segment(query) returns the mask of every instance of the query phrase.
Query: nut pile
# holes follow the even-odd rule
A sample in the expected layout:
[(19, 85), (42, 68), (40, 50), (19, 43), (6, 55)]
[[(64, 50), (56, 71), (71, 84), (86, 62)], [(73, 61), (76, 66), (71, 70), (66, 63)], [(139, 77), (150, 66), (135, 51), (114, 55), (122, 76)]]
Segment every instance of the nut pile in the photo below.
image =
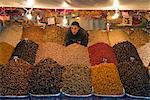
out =
[(22, 26), (21, 26), (17, 23), (9, 23), (8, 25), (6, 20), (5, 23), (6, 21), (5, 25), (6, 25), (4, 30), (0, 35), (1, 35), (0, 38), (0, 42), (4, 42), (8, 43), (13, 46), (15, 47), (20, 40), (21, 39), (22, 31)]
[(108, 60), (106, 62), (112, 63), (116, 64), (117, 62), (115, 54), (113, 48), (108, 45), (104, 43), (97, 43), (89, 47), (88, 48), (89, 55), (90, 59), (90, 62), (92, 66), (97, 65), (104, 62), (104, 59)]
[(150, 41), (150, 36), (148, 35), (149, 34), (140, 29), (135, 29), (133, 33), (130, 35), (129, 36), (129, 37), (131, 41), (135, 46), (137, 48), (142, 47), (140, 46), (146, 45), (144, 44)]
[(12, 59), (14, 60), (10, 60), (9, 63), (5, 64), (7, 65), (3, 67), (2, 70), (2, 94), (3, 96), (10, 95), (19, 96), (23, 95), (27, 95), (29, 91), (29, 87), (27, 86), (29, 86), (28, 82), (29, 76), (31, 73), (32, 65), (31, 65), (25, 61), (21, 59)]
[(119, 29), (115, 29), (111, 31), (107, 34), (109, 34), (109, 38), (111, 46), (113, 46), (118, 43), (121, 42), (125, 41), (129, 41), (129, 37), (127, 33), (126, 35), (125, 31), (124, 33), (123, 30)]
[(62, 72), (63, 66), (61, 66), (55, 61), (50, 58), (46, 58), (48, 59), (44, 59), (40, 61), (40, 62), (36, 64), (32, 70), (32, 76), (31, 74), (29, 82), (30, 86), (30, 93), (38, 95), (44, 94), (42, 95), (52, 94), (56, 94), (60, 92), (61, 84)]
[(137, 49), (140, 57), (142, 60), (145, 66), (148, 66), (150, 63), (150, 43), (146, 43), (145, 45)]
[(62, 75), (62, 91), (65, 93), (72, 95), (87, 95), (91, 93), (92, 89), (90, 74), (90, 70), (87, 66), (81, 65), (72, 65), (74, 64), (65, 66), (64, 67)]
[(38, 49), (37, 52), (36, 59), (36, 63), (38, 63), (41, 59), (45, 59), (49, 57), (50, 58), (51, 58), (61, 65), (63, 65), (65, 63), (64, 52), (65, 47), (56, 43), (47, 42), (45, 43), (40, 44)]
[(136, 61), (132, 61), (134, 62), (122, 62), (117, 65), (117, 66), (120, 76), (122, 82), (126, 92), (127, 93), (131, 95), (138, 96), (149, 96), (150, 88), (149, 90), (150, 82), (149, 84), (150, 80), (149, 82), (148, 70), (142, 65), (138, 62)]
[(40, 60), (48, 57), (53, 59), (61, 65), (66, 66), (66, 65), (75, 64), (83, 64), (87, 66), (90, 66), (89, 57), (88, 51), (87, 47), (82, 46), (77, 44), (72, 44), (66, 47), (63, 46), (56, 43), (52, 43), (48, 42), (46, 43), (42, 43), (44, 44), (39, 45), (39, 48), (37, 52), (36, 63), (40, 61)]
[(64, 56), (65, 60), (65, 65), (77, 64), (81, 64), (86, 66), (90, 66), (90, 62), (89, 57), (88, 48), (78, 44), (74, 43), (75, 44), (72, 44), (66, 47), (65, 50), (65, 54), (64, 52), (65, 56), (64, 54), (65, 58)]
[(122, 95), (123, 93), (123, 86), (120, 79), (118, 71), (116, 67), (113, 63), (106, 63), (97, 65), (91, 67), (91, 72), (92, 84), (94, 91), (95, 94), (100, 95)]
[(90, 31), (89, 34), (89, 41), (88, 46), (90, 46), (96, 43), (103, 42), (109, 44), (108, 35), (107, 37), (107, 33), (105, 30), (105, 32), (98, 30), (94, 31)]
[(30, 40), (31, 40), (38, 44), (44, 41), (44, 30), (38, 26), (27, 26), (29, 27), (26, 26), (24, 27), (23, 28), (22, 39), (27, 38)]
[(141, 64), (142, 64), (142, 60), (141, 60), (135, 47), (133, 44), (127, 41), (123, 42), (117, 44), (113, 46), (113, 48), (115, 52), (117, 60), (118, 63), (126, 61), (130, 61), (132, 58), (137, 61)]
[(17, 56), (22, 59), (26, 61), (31, 64), (34, 64), (35, 62), (36, 53), (38, 48), (38, 45), (35, 43), (29, 40), (23, 40), (19, 42), (14, 50), (12, 55), (11, 56), (10, 60), (14, 58), (14, 56)]
[(0, 64), (4, 64), (8, 63), (10, 57), (13, 51), (14, 47), (11, 45), (5, 42), (0, 42)]
[(65, 33), (67, 30), (66, 28), (62, 28), (58, 26), (54, 25), (50, 25), (52, 26), (47, 26), (45, 30), (45, 34), (47, 35), (44, 36), (44, 40), (47, 42), (54, 42), (59, 44), (64, 45), (64, 41)]

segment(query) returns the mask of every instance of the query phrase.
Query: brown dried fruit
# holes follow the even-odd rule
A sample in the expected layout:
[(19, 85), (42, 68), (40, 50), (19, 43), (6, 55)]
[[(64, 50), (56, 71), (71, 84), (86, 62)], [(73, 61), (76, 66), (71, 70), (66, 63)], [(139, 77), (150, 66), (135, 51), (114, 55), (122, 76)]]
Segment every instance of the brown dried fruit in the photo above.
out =
[(31, 65), (25, 61), (21, 59), (15, 59), (17, 60), (12, 59), (14, 60), (10, 60), (8, 64), (6, 64), (6, 66), (2, 68), (2, 78), (3, 76), (2, 81), (2, 95), (17, 95), (15, 96), (27, 95), (29, 91), (28, 82), (29, 76), (31, 73), (32, 65)]
[(63, 66), (61, 66), (55, 61), (49, 58), (45, 59), (44, 59), (40, 61), (40, 62), (35, 65), (32, 71), (32, 76), (31, 74), (29, 82), (30, 84), (30, 92), (33, 94), (39, 95), (44, 94), (44, 95), (51, 94), (56, 94), (60, 92), (61, 85), (61, 81), (62, 73)]
[(91, 94), (92, 90), (91, 80), (90, 75), (90, 71), (89, 67), (82, 65), (75, 65), (71, 64), (73, 65), (64, 66), (63, 72), (62, 75), (62, 91), (65, 93), (72, 95), (86, 95)]
[(150, 85), (149, 81), (148, 70), (142, 65), (138, 62), (136, 61), (131, 62), (131, 61), (129, 62), (122, 62), (117, 65), (117, 66), (120, 76), (122, 82), (126, 92), (127, 93), (131, 95), (138, 96), (149, 96), (149, 94), (150, 88), (149, 90)]
[(28, 40), (23, 40), (19, 42), (13, 52), (11, 56), (10, 60), (14, 58), (14, 56), (18, 56), (18, 58), (20, 58), (26, 61), (31, 64), (34, 64), (35, 62), (36, 53), (38, 48), (38, 45), (32, 41)]
[(113, 46), (113, 48), (115, 52), (117, 60), (118, 63), (126, 61), (131, 61), (133, 58), (136, 62), (137, 61), (141, 64), (143, 64), (141, 59), (140, 58), (136, 49), (134, 45), (131, 43), (127, 41), (123, 42), (117, 44)]

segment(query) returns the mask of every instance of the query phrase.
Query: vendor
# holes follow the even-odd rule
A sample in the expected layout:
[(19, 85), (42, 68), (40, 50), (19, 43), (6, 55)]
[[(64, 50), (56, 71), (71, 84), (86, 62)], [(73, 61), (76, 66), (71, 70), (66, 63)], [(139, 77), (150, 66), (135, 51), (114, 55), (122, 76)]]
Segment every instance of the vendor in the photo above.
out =
[(76, 43), (87, 47), (88, 41), (88, 35), (87, 31), (86, 31), (82, 28), (80, 26), (78, 22), (74, 21), (75, 22), (72, 22), (71, 26), (65, 34), (65, 46), (67, 46), (71, 44)]

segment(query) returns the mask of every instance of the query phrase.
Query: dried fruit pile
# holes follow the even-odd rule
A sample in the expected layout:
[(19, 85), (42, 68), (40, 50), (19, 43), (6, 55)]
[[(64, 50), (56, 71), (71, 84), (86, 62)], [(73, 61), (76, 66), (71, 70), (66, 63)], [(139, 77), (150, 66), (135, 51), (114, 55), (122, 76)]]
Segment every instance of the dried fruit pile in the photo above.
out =
[(149, 34), (140, 29), (135, 29), (133, 33), (130, 35), (129, 34), (129, 38), (133, 44), (134, 44), (136, 48), (138, 48), (144, 45), (146, 44), (144, 43), (150, 42), (150, 36), (148, 35)]
[(83, 64), (87, 66), (90, 66), (89, 57), (88, 51), (87, 47), (82, 46), (77, 44), (72, 44), (66, 47), (63, 46), (55, 43), (50, 43), (51, 42), (47, 43), (44, 43), (40, 45), (39, 44), (39, 48), (37, 54), (36, 62), (40, 61), (42, 59), (49, 57), (53, 59), (59, 63), (60, 65), (64, 65), (65, 67), (65, 65), (76, 64)]
[(104, 43), (97, 43), (89, 47), (88, 48), (89, 55), (90, 59), (90, 62), (92, 66), (95, 65), (97, 65), (101, 63), (105, 62), (105, 60), (110, 63), (112, 63), (116, 64), (117, 62), (113, 48), (108, 45)]
[(44, 40), (44, 34), (45, 34), (43, 29), (38, 26), (27, 26), (29, 27), (26, 26), (24, 27), (23, 28), (22, 39), (27, 38), (30, 40), (31, 40), (38, 44), (43, 42)]
[(13, 51), (14, 47), (11, 45), (5, 42), (0, 42), (0, 64), (4, 64), (8, 63), (10, 57)]
[(145, 66), (148, 66), (150, 63), (150, 43), (146, 43), (145, 45), (137, 49), (140, 57), (142, 60)]
[(2, 85), (3, 87), (2, 82), (2, 77), (3, 79), (2, 73), (4, 72), (2, 72), (4, 67), (6, 66), (1, 64), (0, 65), (0, 88), (1, 86), (0, 91), (0, 95), (2, 95)]
[(69, 66), (64, 66), (64, 67), (62, 75), (62, 91), (65, 93), (72, 95), (87, 95), (91, 93), (92, 89), (90, 74), (90, 70), (89, 67), (82, 65), (67, 65)]
[(34, 64), (35, 63), (36, 51), (37, 53), (38, 45), (37, 44), (29, 40), (23, 40), (19, 42), (14, 50), (12, 55), (11, 56), (10, 60), (14, 58), (14, 56), (18, 56), (18, 58), (20, 58), (26, 61), (31, 64)]
[(65, 58), (64, 56), (65, 60), (65, 64), (63, 65), (77, 64), (81, 64), (86, 66), (90, 66), (90, 62), (89, 57), (88, 48), (78, 44), (72, 44), (68, 46), (65, 48), (65, 54), (64, 52), (65, 56), (64, 54)]
[(62, 28), (58, 26), (54, 25), (50, 25), (52, 26), (47, 26), (45, 30), (45, 34), (44, 39), (46, 42), (54, 42), (59, 44), (64, 45), (65, 32), (68, 30), (66, 28)]
[(10, 60), (8, 64), (2, 68), (2, 94), (3, 96), (10, 95), (19, 96), (23, 95), (27, 95), (29, 91), (28, 82), (29, 76), (32, 70), (30, 69), (32, 69), (32, 65), (31, 65), (25, 61), (21, 59), (15, 59), (17, 60), (12, 59), (14, 60)]
[(40, 44), (38, 49), (37, 52), (36, 59), (36, 63), (38, 63), (41, 59), (45, 59), (49, 57), (50, 58), (51, 58), (57, 62), (58, 63), (62, 65), (65, 63), (65, 59), (63, 58), (64, 56), (64, 49), (65, 47), (56, 43), (47, 42), (45, 43)]
[(127, 93), (131, 95), (138, 96), (149, 96), (150, 90), (150, 85), (149, 81), (150, 82), (148, 74), (148, 70), (142, 65), (138, 62), (136, 61), (132, 61), (134, 62), (122, 62), (117, 65), (117, 66), (120, 76), (122, 82), (126, 92)]
[(141, 64), (142, 64), (142, 60), (141, 60), (135, 47), (133, 44), (127, 41), (123, 42), (117, 44), (113, 46), (113, 48), (115, 52), (117, 60), (118, 63), (126, 61), (129, 61), (133, 59), (137, 61)]
[(88, 46), (94, 45), (96, 43), (103, 42), (109, 44), (109, 41), (108, 36), (105, 30), (103, 33), (103, 31), (97, 30), (95, 31), (90, 31), (89, 34), (89, 41)]
[(30, 86), (30, 91), (32, 94), (41, 95), (41, 94), (43, 95), (52, 94), (56, 94), (60, 92), (61, 85), (61, 81), (62, 73), (63, 66), (61, 66), (55, 61), (49, 58), (48, 59), (44, 59), (40, 61), (40, 62), (36, 64), (32, 70), (32, 76), (31, 74), (29, 82)]
[(91, 67), (91, 72), (92, 84), (94, 91), (95, 94), (100, 95), (123, 95), (123, 86), (120, 79), (118, 71), (116, 67), (113, 63), (101, 63), (103, 64), (96, 65)]
[(7, 20), (5, 24), (6, 25), (5, 28), (1, 34), (0, 32), (0, 42), (5, 42), (15, 47), (20, 40), (21, 39), (22, 31), (22, 25), (21, 27), (18, 23), (14, 23), (7, 25), (6, 26)]
[(127, 33), (126, 35), (125, 31), (124, 33), (123, 30), (119, 29), (115, 29), (113, 30), (108, 33), (109, 35), (109, 39), (111, 46), (113, 46), (118, 43), (121, 42), (125, 41), (129, 41), (129, 37)]

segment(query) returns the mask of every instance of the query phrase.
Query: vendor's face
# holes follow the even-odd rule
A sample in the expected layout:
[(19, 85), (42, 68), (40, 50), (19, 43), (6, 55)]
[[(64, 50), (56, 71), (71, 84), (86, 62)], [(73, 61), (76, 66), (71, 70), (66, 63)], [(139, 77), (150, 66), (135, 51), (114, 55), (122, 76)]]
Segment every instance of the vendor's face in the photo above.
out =
[(71, 27), (71, 31), (73, 35), (76, 35), (79, 29), (79, 27), (75, 25), (72, 25)]

